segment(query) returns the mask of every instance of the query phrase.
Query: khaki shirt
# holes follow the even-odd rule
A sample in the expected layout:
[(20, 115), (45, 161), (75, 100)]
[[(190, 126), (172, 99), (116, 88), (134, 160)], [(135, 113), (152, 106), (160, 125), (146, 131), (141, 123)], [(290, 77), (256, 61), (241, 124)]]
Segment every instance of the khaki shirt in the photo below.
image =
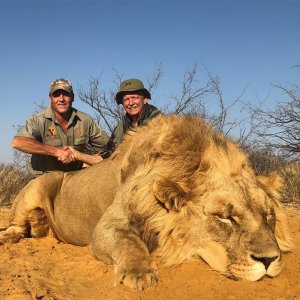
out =
[[(63, 131), (50, 106), (49, 107), (28, 119), (25, 126), (20, 129), (16, 136), (19, 136), (32, 138), (42, 143), (54, 146), (54, 147), (73, 146), (77, 151), (83, 152), (87, 144), (91, 144), (97, 151), (101, 151), (106, 143), (108, 142), (108, 137), (90, 116), (73, 108), (68, 128), (66, 133)], [(82, 162), (76, 161), (68, 164), (64, 164), (58, 161), (56, 157), (45, 155), (33, 154), (31, 160), (31, 172), (33, 176), (39, 175), (46, 171), (60, 170), (63, 171), (72, 171), (82, 169)]]

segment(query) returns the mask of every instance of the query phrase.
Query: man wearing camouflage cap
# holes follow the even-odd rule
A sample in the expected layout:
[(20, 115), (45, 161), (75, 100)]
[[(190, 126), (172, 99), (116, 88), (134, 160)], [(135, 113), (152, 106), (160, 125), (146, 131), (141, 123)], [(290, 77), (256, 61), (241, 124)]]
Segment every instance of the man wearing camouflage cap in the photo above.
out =
[[(28, 119), (25, 124), (13, 139), (12, 146), (21, 151), (32, 154), (31, 161), (31, 174), (35, 177), (49, 171), (59, 170), (64, 171), (72, 171), (82, 169), (83, 163), (71, 149), (72, 148), (76, 149), (79, 153), (84, 151), (88, 145), (99, 151), (103, 149), (108, 140), (107, 136), (90, 116), (72, 107), (74, 96), (73, 90), (71, 82), (60, 77), (52, 82), (49, 89), (50, 106), (44, 110)], [(90, 155), (88, 160), (92, 161), (96, 157), (96, 162), (99, 161), (99, 155), (95, 156)]]

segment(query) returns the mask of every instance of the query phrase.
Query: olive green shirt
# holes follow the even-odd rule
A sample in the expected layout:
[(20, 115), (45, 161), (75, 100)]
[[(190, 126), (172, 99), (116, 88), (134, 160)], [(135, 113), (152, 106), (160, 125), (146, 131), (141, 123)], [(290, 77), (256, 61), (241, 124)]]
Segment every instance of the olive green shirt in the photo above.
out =
[[(123, 140), (125, 135), (128, 130), (128, 129), (126, 130), (124, 126), (124, 121), (118, 124), (114, 130), (113, 134), (114, 136), (113, 141), (115, 145), (115, 147), (119, 145)], [(156, 109), (152, 111), (151, 112), (147, 118), (141, 120), (139, 124), (139, 126), (143, 126), (147, 124), (151, 119), (157, 116), (161, 113), (158, 109)]]
[[(29, 118), (26, 122), (25, 126), (20, 129), (16, 136), (19, 136), (32, 138), (42, 143), (56, 147), (71, 146), (82, 153), (88, 143), (97, 151), (101, 151), (108, 141), (108, 137), (91, 117), (87, 114), (72, 108), (72, 113), (69, 122), (68, 128), (65, 134), (63, 130), (55, 116), (50, 105), (49, 107), (37, 114)], [(60, 170), (64, 172), (78, 170), (82, 168), (82, 162), (77, 161), (67, 164), (62, 163), (55, 157), (46, 155), (32, 154), (31, 161), (31, 172), (34, 177), (48, 171)]]
[[(131, 122), (130, 116), (126, 113), (123, 117), (122, 121), (116, 126), (108, 142), (101, 153), (102, 158), (107, 158), (114, 152), (116, 148), (123, 140), (126, 133), (133, 128)], [(160, 110), (159, 110), (154, 106), (147, 103), (144, 107), (144, 110), (142, 114), (141, 118), (138, 123), (138, 126), (143, 126), (147, 124), (150, 120), (161, 114)]]

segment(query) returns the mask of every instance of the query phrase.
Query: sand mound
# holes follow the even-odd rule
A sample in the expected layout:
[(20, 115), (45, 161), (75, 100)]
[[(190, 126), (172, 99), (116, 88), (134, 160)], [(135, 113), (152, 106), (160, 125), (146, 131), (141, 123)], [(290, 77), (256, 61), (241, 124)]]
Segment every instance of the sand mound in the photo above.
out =
[[(266, 278), (258, 282), (233, 281), (226, 278), (212, 270), (202, 261), (197, 261), (186, 264), (173, 269), (164, 267), (157, 258), (161, 277), (158, 286), (150, 288), (143, 292), (135, 291), (121, 285), (114, 286), (114, 276), (112, 267), (96, 260), (91, 257), (86, 247), (78, 247), (61, 243), (54, 238), (32, 239), (25, 239), (17, 244), (0, 246), (0, 299), (129, 299), (133, 300), (156, 299), (170, 299), (174, 300), (195, 299), (300, 299), (300, 231), (299, 212), (289, 211), (289, 222), (295, 243), (295, 251), (284, 255), (285, 266), (283, 272), (277, 277), (272, 279)], [(0, 209), (0, 227), (7, 226), (9, 209)]]

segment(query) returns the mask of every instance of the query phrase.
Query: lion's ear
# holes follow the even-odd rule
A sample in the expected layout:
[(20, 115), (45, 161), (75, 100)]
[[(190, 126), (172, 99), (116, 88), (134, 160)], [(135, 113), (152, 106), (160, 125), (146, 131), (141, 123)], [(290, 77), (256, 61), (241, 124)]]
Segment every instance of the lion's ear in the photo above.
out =
[(166, 178), (161, 177), (154, 182), (153, 187), (153, 192), (156, 198), (167, 210), (171, 210), (178, 211), (180, 210), (182, 206), (184, 206), (187, 201), (187, 194), (180, 185)]
[(258, 181), (269, 196), (276, 199), (276, 200), (280, 198), (279, 193), (283, 186), (282, 178), (276, 172), (272, 172), (272, 173), (266, 176), (258, 176)]

